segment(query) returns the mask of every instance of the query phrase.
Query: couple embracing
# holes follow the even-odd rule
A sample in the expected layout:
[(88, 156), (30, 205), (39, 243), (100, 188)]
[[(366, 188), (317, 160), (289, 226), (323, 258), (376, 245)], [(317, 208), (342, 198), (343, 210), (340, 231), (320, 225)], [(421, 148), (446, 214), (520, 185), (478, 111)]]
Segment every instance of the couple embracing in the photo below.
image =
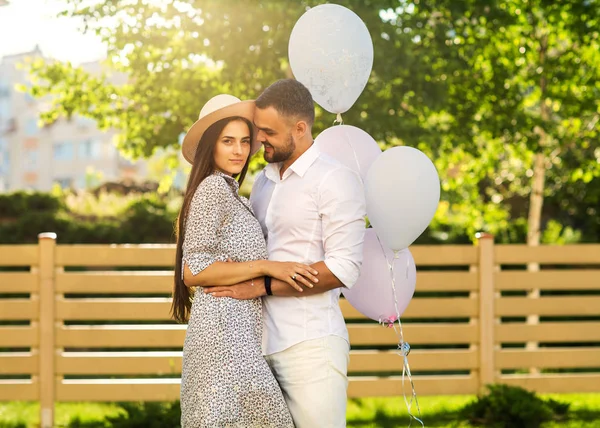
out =
[[(192, 166), (179, 218), (174, 289), (172, 312), (175, 320), (189, 323), (184, 345), (181, 385), (182, 428), (219, 427), (345, 427), (349, 349), (348, 333), (338, 302), (342, 287), (352, 287), (359, 277), (365, 228), (365, 204), (362, 184), (358, 175), (319, 151), (313, 140), (314, 104), (309, 90), (296, 80), (286, 79), (272, 84), (254, 101), (241, 101), (232, 96), (220, 95), (210, 100), (201, 111), (200, 118), (187, 133), (182, 146), (183, 154)], [(256, 178), (249, 200), (238, 194), (251, 158), (262, 144), (267, 165)]]

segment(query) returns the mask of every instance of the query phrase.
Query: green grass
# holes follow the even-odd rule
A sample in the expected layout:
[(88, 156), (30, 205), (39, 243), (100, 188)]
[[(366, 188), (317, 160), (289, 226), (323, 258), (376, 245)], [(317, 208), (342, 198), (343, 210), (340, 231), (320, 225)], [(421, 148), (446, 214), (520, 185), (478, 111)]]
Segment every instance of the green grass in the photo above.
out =
[[(347, 418), (349, 428), (387, 428), (408, 426), (409, 418), (403, 397), (351, 399), (348, 401)], [(422, 419), (427, 427), (466, 428), (470, 425), (457, 422), (456, 414), (459, 408), (475, 398), (472, 396), (425, 396), (419, 398)], [(571, 403), (571, 419), (566, 422), (547, 424), (545, 428), (585, 428), (600, 427), (600, 394), (549, 394), (544, 396)], [(56, 408), (56, 427), (64, 427), (70, 421), (78, 417), (83, 422), (99, 422), (108, 416), (115, 416), (121, 411), (118, 405), (110, 403), (57, 403)], [(37, 428), (39, 423), (39, 404), (28, 402), (2, 402), (0, 406), (0, 428)], [(417, 415), (417, 409), (413, 402), (413, 414)], [(413, 421), (412, 427), (416, 428), (421, 425)]]
[[(99, 422), (103, 420), (108, 416), (117, 416), (121, 411), (118, 405), (111, 403), (102, 403), (76, 402), (74, 403), (57, 403), (55, 409), (55, 425), (58, 427), (64, 427), (72, 420), (77, 417), (83, 422)], [(2, 402), (0, 405), (0, 428), (8, 428), (19, 427), (18, 423), (27, 428), (37, 428), (39, 425), (39, 404), (36, 402)]]
[(585, 428), (600, 427), (600, 394), (545, 394), (541, 397), (548, 397), (557, 400), (571, 403), (569, 412), (571, 420), (564, 422), (547, 424), (546, 428)]
[[(347, 426), (355, 428), (379, 427), (383, 428), (403, 426), (408, 426), (410, 419), (403, 396), (402, 397), (351, 399), (348, 402), (347, 417)], [(418, 398), (422, 421), (429, 427), (444, 427), (456, 420), (455, 414), (458, 409), (473, 399), (473, 396), (432, 396)], [(418, 411), (413, 401), (411, 413), (418, 418)], [(413, 421), (413, 427), (420, 427), (419, 422)]]
[[(387, 428), (403, 426), (408, 426), (410, 420), (403, 397), (352, 399), (348, 402), (347, 420), (349, 428)], [(466, 428), (471, 426), (465, 423), (459, 423), (456, 416), (459, 409), (476, 397), (472, 396), (425, 396), (419, 398), (422, 419), (426, 427)], [(585, 428), (600, 427), (600, 394), (541, 394), (542, 398), (550, 397), (557, 400), (571, 403), (570, 411), (571, 419), (566, 422), (545, 424), (545, 428)], [(419, 416), (416, 407), (413, 402), (412, 415)], [(413, 421), (412, 427), (420, 427), (419, 422)]]

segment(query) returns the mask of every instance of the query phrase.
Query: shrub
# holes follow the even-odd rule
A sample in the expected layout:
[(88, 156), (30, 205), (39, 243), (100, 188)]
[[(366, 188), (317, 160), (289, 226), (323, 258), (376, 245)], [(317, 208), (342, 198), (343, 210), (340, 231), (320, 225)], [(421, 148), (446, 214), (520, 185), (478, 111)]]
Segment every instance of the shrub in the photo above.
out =
[(126, 230), (136, 231), (136, 243), (175, 242), (174, 227), (176, 214), (168, 211), (166, 203), (150, 197), (141, 199), (132, 203), (129, 208), (126, 216), (121, 226)]
[(29, 192), (17, 192), (0, 195), (0, 244), (36, 244), (38, 234), (42, 232), (55, 232), (58, 236), (58, 243), (64, 244), (85, 243), (105, 244), (110, 243), (174, 243), (174, 225), (180, 203), (180, 199), (152, 194), (107, 195), (103, 193), (98, 196), (91, 194), (77, 194), (56, 192), (52, 194)]
[(539, 428), (543, 422), (565, 419), (569, 408), (569, 403), (562, 403), (551, 399), (545, 400), (540, 398), (534, 393), (521, 388), (505, 385), (489, 385), (487, 394), (479, 397), (474, 401), (468, 404), (459, 411), (461, 419), (466, 420), (473, 425), (497, 428)]
[(23, 422), (4, 422), (0, 421), (0, 428), (27, 428), (27, 425)]
[(21, 191), (12, 193), (0, 194), (0, 218), (10, 218), (17, 217), (25, 213), (32, 211), (38, 211), (55, 212), (64, 207), (63, 201), (49, 193)]

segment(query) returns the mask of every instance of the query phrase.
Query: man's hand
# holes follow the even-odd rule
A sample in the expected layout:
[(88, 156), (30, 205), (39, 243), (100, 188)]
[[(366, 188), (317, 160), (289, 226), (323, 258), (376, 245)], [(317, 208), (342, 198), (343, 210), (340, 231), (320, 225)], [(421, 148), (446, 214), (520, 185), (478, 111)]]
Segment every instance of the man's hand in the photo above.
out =
[(248, 300), (260, 297), (266, 295), (263, 278), (257, 278), (252, 281), (246, 281), (235, 285), (229, 286), (207, 287), (203, 289), (204, 293), (210, 294), (215, 297), (229, 297), (240, 300)]
[[(272, 285), (271, 289), (274, 296), (296, 297), (309, 296), (322, 293), (337, 288), (345, 286), (327, 267), (325, 263), (323, 261), (313, 264), (311, 267), (319, 272), (319, 282), (314, 284), (312, 288), (305, 287), (301, 293), (293, 288), (287, 283), (276, 279), (272, 279)], [(242, 300), (247, 300), (259, 297), (266, 296), (266, 291), (264, 285), (264, 277), (254, 279), (254, 287), (251, 280), (231, 286), (225, 286), (205, 287), (203, 291), (216, 297), (229, 297)]]
[(311, 267), (319, 272), (319, 282), (314, 284), (314, 287), (310, 288), (304, 288), (303, 292), (299, 292), (291, 287), (285, 282), (279, 280), (273, 279), (271, 289), (274, 296), (289, 297), (294, 297), (309, 296), (326, 292), (333, 289), (343, 287), (344, 285), (328, 268), (326, 264), (322, 261), (314, 264)]

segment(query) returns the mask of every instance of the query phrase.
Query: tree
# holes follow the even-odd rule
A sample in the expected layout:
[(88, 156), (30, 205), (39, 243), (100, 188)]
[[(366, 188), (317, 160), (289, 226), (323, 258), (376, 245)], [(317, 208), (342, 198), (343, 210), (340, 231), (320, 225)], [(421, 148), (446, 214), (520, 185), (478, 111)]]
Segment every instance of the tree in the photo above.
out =
[[(370, 83), (353, 108), (343, 116), (346, 123), (361, 127), (384, 145), (406, 144), (420, 148), (434, 160), (442, 178), (443, 202), (433, 225), (437, 240), (462, 239), (484, 228), (506, 240), (518, 240), (525, 228), (518, 219), (528, 215), (529, 243), (539, 242), (543, 195), (562, 194), (577, 199), (562, 187), (567, 183), (590, 182), (600, 175), (597, 158), (598, 82), (598, 0), (560, 2), (514, 0), (493, 2), (480, 0), (452, 1), (345, 0), (336, 2), (354, 10), (365, 22), (373, 38), (375, 57)], [(128, 84), (118, 87), (66, 64), (34, 64), (33, 71), (38, 80), (32, 91), (36, 96), (54, 95), (54, 108), (44, 116), (48, 120), (77, 112), (95, 118), (101, 126), (120, 129), (119, 148), (132, 156), (147, 156), (166, 147), (178, 148), (177, 136), (193, 122), (204, 102), (217, 93), (226, 92), (253, 99), (269, 82), (291, 75), (287, 62), (287, 45), (293, 25), (306, 9), (322, 2), (311, 0), (294, 2), (274, 1), (192, 0), (168, 2), (99, 0), (91, 5), (75, 0), (65, 0), (65, 14), (84, 18), (87, 30), (99, 32), (108, 44), (110, 68), (128, 74)], [(316, 133), (330, 125), (335, 117), (317, 108)]]
[[(115, 128), (121, 132), (118, 144), (121, 151), (132, 157), (149, 156), (166, 148), (178, 148), (177, 136), (193, 122), (204, 102), (217, 93), (230, 92), (244, 98), (253, 98), (271, 81), (291, 75), (287, 62), (287, 45), (292, 27), (307, 7), (321, 3), (317, 1), (290, 2), (272, 1), (209, 1), (165, 2), (101, 1), (85, 6), (74, 0), (65, 0), (66, 15), (83, 17), (87, 30), (100, 33), (109, 47), (109, 68), (128, 75), (128, 84), (120, 86), (108, 83), (103, 76), (92, 76), (69, 64), (37, 62), (32, 67), (35, 83), (31, 92), (37, 96), (51, 95), (54, 105), (43, 117), (48, 121), (78, 113), (96, 119), (101, 127)], [(443, 108), (443, 87), (438, 80), (422, 78), (434, 72), (419, 70), (436, 64), (423, 61), (419, 47), (412, 42), (412, 36), (391, 20), (382, 19), (382, 12), (396, 7), (398, 2), (390, 0), (364, 1), (348, 0), (341, 3), (355, 11), (365, 22), (373, 37), (375, 57), (374, 68), (369, 85), (350, 112), (344, 115), (345, 122), (361, 127), (385, 145), (402, 144), (419, 145), (435, 160), (439, 168), (445, 168), (445, 153), (439, 150), (445, 137), (433, 126), (432, 113)], [(448, 212), (459, 211), (455, 216), (443, 215), (443, 228), (450, 230), (454, 226), (444, 220), (451, 218), (460, 219), (458, 235), (463, 236), (465, 228), (470, 234), (477, 228), (471, 220), (481, 225), (484, 211), (507, 212), (490, 203), (486, 210), (478, 193), (476, 177), (457, 177), (462, 186), (453, 184), (454, 179), (444, 179)], [(331, 124), (335, 116), (317, 108), (316, 134)], [(443, 230), (438, 236), (443, 240), (456, 235)], [(174, 166), (176, 158), (166, 157), (167, 166)], [(261, 161), (255, 161), (254, 171)]]
[[(79, 0), (65, 0), (65, 15), (83, 18), (86, 31), (96, 31), (108, 45), (110, 69), (127, 74), (129, 83), (122, 85), (107, 84), (105, 76), (93, 76), (69, 64), (37, 62), (32, 66), (37, 85), (32, 89), (35, 96), (52, 95), (54, 109), (45, 114), (44, 119), (50, 121), (62, 115), (69, 116), (76, 112), (96, 119), (100, 126), (117, 128), (123, 132), (118, 148), (133, 156), (150, 156), (157, 147), (178, 146), (177, 136), (196, 119), (201, 106), (211, 97), (222, 92), (234, 93), (242, 98), (254, 98), (271, 82), (291, 75), (287, 63), (287, 45), (292, 27), (307, 7), (320, 3), (315, 1), (300, 2), (211, 0), (165, 2), (101, 1), (85, 6)], [(377, 8), (367, 8), (358, 1), (348, 1), (363, 10), (362, 16), (373, 29), (375, 22), (381, 22)], [(379, 1), (385, 5), (393, 1)]]
[[(597, 31), (600, 12), (598, 2), (592, 0), (555, 2), (544, 0), (511, 0), (499, 2), (474, 1), (456, 2), (443, 0), (433, 2), (416, 2), (414, 13), (402, 16), (405, 26), (415, 31), (418, 42), (434, 48), (440, 59), (438, 77), (446, 82), (447, 106), (450, 117), (449, 134), (468, 142), (467, 146), (479, 150), (478, 136), (485, 135), (484, 144), (497, 140), (500, 149), (522, 151), (507, 159), (521, 160), (522, 174), (486, 174), (495, 185), (488, 190), (492, 197), (529, 196), (527, 219), (527, 245), (539, 246), (542, 229), (543, 198), (562, 184), (581, 180), (589, 182), (595, 177), (600, 177), (600, 154), (596, 127), (600, 112), (600, 44)], [(528, 264), (528, 270), (539, 270), (539, 264)], [(539, 297), (539, 290), (531, 290), (530, 297)], [(528, 322), (537, 323), (538, 316), (529, 316)], [(546, 185), (549, 176), (557, 181)], [(535, 348), (538, 344), (528, 343), (528, 348)], [(498, 158), (503, 158), (502, 151), (497, 151)], [(499, 163), (489, 162), (487, 168)], [(531, 183), (525, 186), (527, 176)], [(504, 186), (504, 194), (498, 191)]]
[[(600, 174), (597, 127), (600, 111), (600, 44), (598, 34), (600, 9), (597, 1), (568, 1), (560, 3), (542, 0), (515, 0), (498, 2), (478, 1), (455, 2), (443, 1), (416, 2), (412, 12), (398, 15), (397, 25), (408, 29), (415, 36), (415, 43), (435, 52), (438, 72), (433, 78), (445, 81), (445, 107), (448, 113), (446, 134), (458, 141), (468, 142), (467, 146), (484, 153), (478, 139), (485, 144), (495, 140), (501, 143), (498, 149), (511, 150), (518, 148), (523, 165), (521, 177), (511, 174), (487, 174), (495, 183), (489, 190), (492, 197), (522, 197), (529, 194), (527, 243), (531, 245), (539, 245), (543, 197), (559, 190), (560, 185), (581, 181), (588, 183)], [(525, 186), (526, 178), (530, 178), (531, 184)], [(499, 150), (498, 161), (504, 157)]]

